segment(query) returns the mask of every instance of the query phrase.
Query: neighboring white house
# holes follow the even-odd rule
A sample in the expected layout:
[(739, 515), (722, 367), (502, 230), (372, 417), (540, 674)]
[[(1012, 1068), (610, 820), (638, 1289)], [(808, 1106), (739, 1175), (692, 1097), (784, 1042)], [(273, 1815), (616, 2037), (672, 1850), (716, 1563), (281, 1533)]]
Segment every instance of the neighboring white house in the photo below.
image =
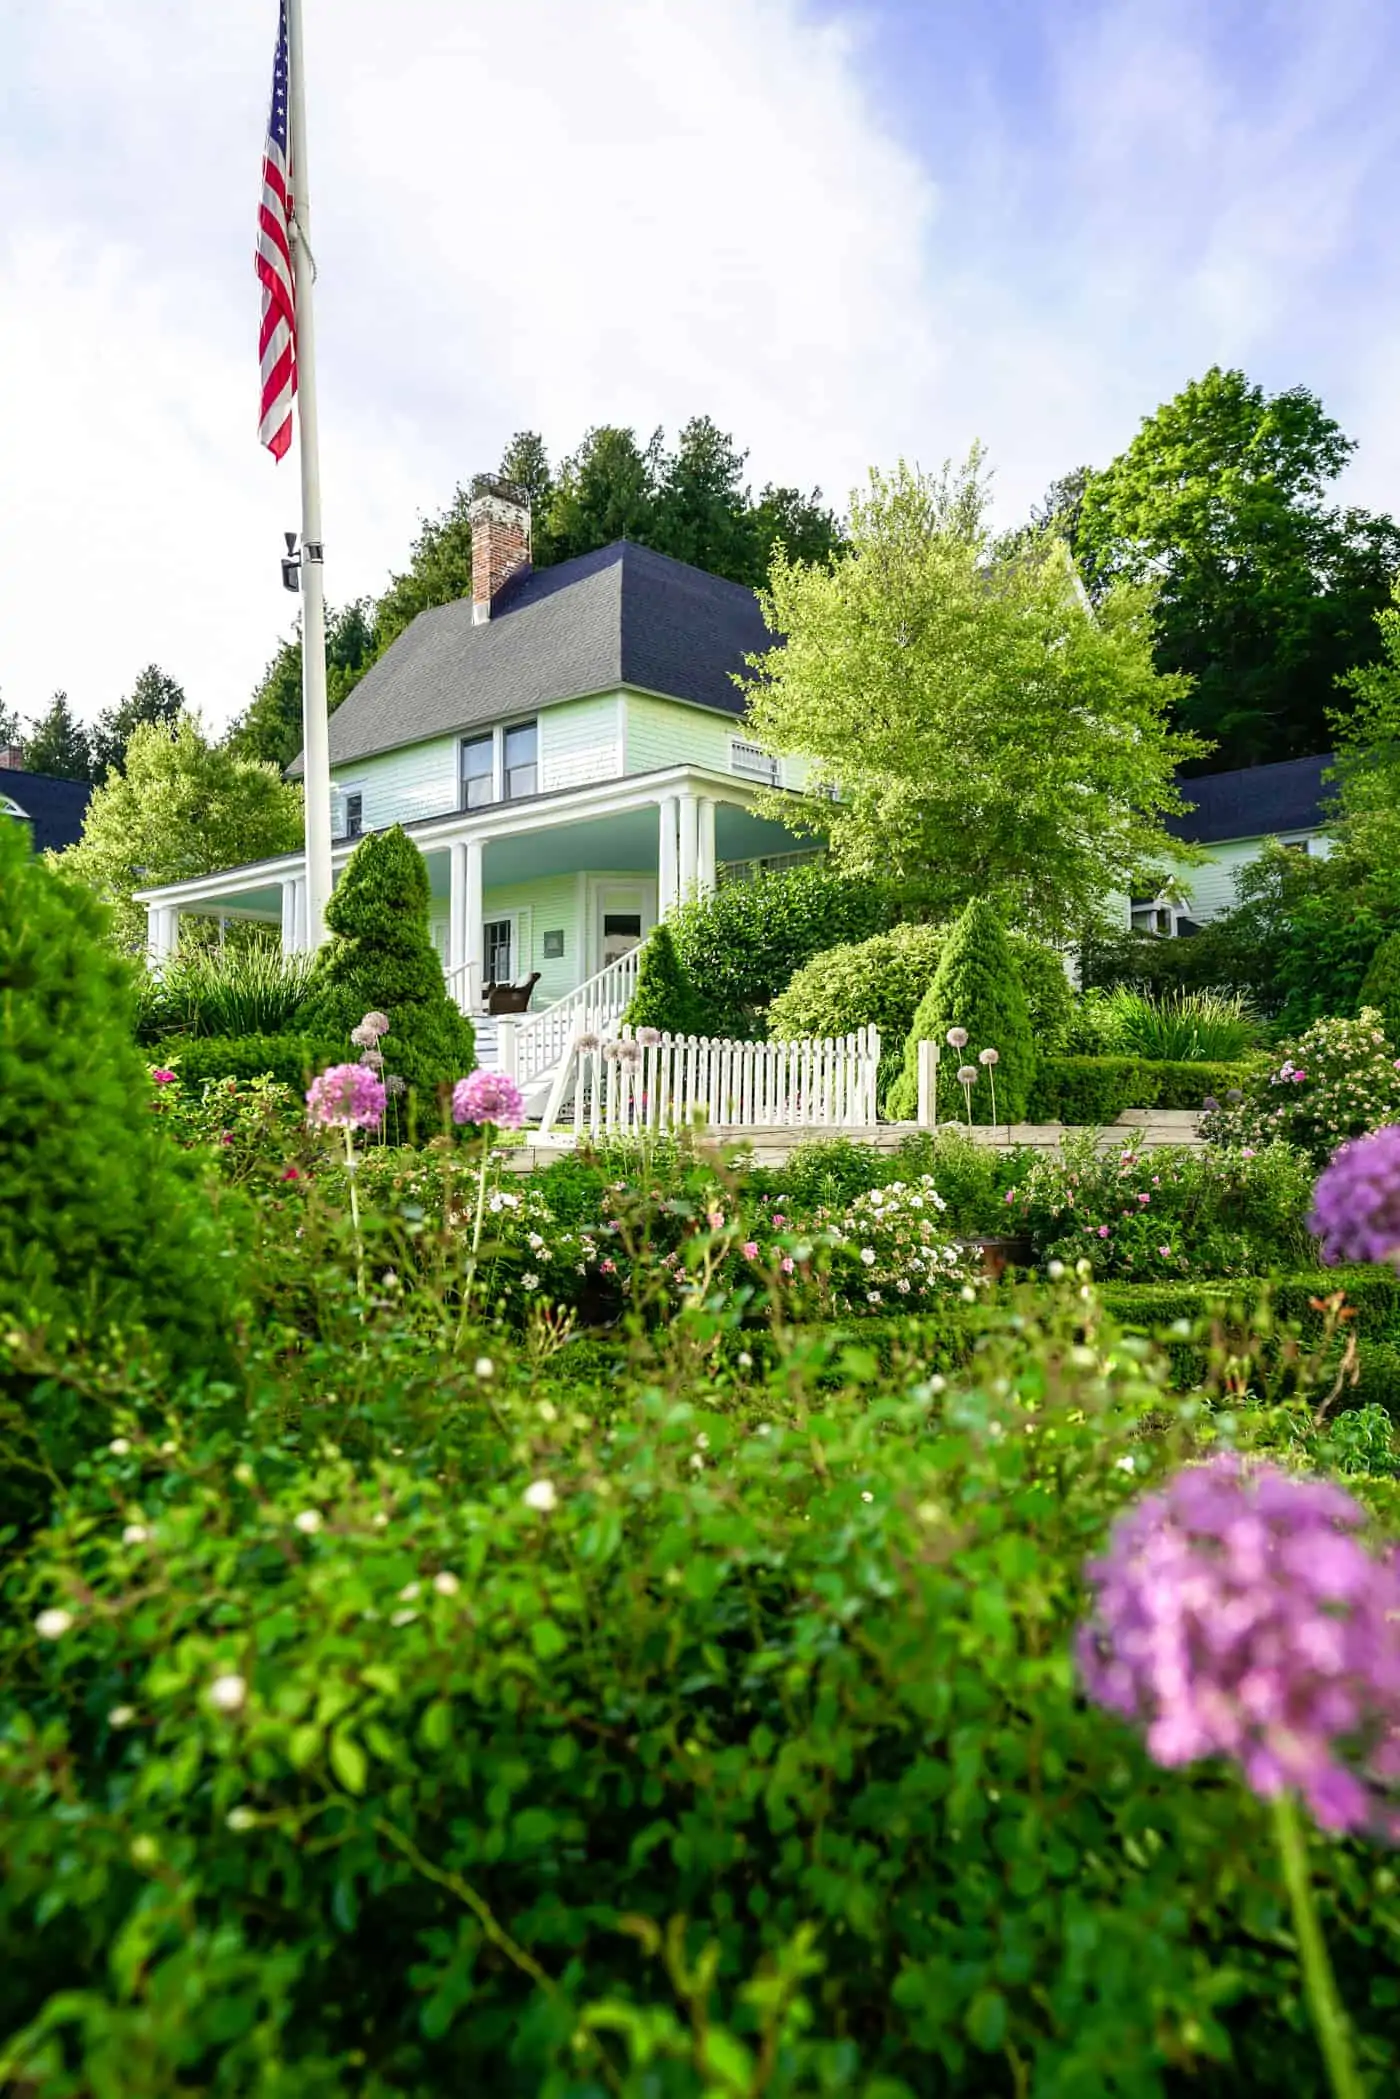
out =
[[(454, 994), (465, 1011), (479, 1010), (483, 985), (540, 976), (521, 1035), (571, 1036), (586, 1008), (595, 1025), (616, 1021), (630, 993), (638, 946), (654, 923), (686, 895), (709, 892), (725, 875), (812, 851), (812, 840), (756, 812), (761, 790), (778, 786), (800, 801), (799, 767), (769, 756), (748, 737), (736, 674), (772, 642), (753, 591), (626, 541), (539, 572), (530, 568), (529, 506), (515, 489), (483, 476), (473, 485), (473, 597), (419, 614), (330, 718), (336, 872), (344, 867), (361, 833), (402, 823), (425, 856), (432, 892), (432, 931)], [(278, 926), (287, 952), (306, 946), (304, 860), (296, 854), (143, 891), (153, 958), (172, 952), (183, 915), (259, 920)]]
[(1331, 755), (1325, 754), (1180, 780), (1183, 798), (1195, 805), (1185, 816), (1169, 820), (1167, 828), (1177, 837), (1201, 847), (1208, 857), (1195, 865), (1178, 864), (1167, 893), (1131, 899), (1130, 922), (1134, 929), (1172, 936), (1188, 935), (1235, 903), (1235, 875), (1274, 838), (1286, 848), (1324, 857), (1330, 849), (1327, 802), (1332, 789), (1322, 776), (1334, 764)]

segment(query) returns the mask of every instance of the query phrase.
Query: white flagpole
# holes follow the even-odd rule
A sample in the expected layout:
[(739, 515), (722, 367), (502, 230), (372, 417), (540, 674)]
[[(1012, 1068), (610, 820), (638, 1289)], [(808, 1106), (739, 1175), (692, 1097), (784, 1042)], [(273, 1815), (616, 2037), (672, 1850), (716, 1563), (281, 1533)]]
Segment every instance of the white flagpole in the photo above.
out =
[(313, 303), (314, 264), (310, 243), (310, 191), (308, 169), (301, 0), (288, 0), (289, 125), (294, 216), (292, 239), (296, 304), (296, 351), (299, 454), (302, 501), (301, 551), (305, 855), (306, 877), (306, 947), (314, 952), (326, 938), (325, 910), (331, 894), (331, 800), (326, 683), (323, 563)]

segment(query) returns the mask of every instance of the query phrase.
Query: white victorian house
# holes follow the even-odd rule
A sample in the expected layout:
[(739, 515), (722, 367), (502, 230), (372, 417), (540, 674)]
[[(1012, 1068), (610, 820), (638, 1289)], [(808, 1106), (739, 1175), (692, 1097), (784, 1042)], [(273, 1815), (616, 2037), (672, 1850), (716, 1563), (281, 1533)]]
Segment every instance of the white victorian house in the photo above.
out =
[[(812, 851), (811, 840), (756, 812), (760, 790), (775, 786), (801, 798), (794, 760), (769, 758), (746, 734), (743, 697), (735, 682), (748, 654), (772, 645), (753, 591), (626, 541), (540, 572), (530, 568), (530, 510), (518, 491), (483, 476), (473, 485), (473, 596), (420, 614), (348, 696), (329, 722), (335, 871), (342, 869), (363, 832), (402, 823), (425, 857), (432, 891), (432, 929), (452, 991), (465, 1012), (480, 1013), (484, 985), (538, 979), (510, 1050), (522, 1078), (543, 1079), (582, 1026), (614, 1027), (631, 995), (640, 941), (679, 900), (764, 864)], [(304, 861), (298, 854), (143, 891), (153, 960), (174, 950), (182, 915), (263, 921), (279, 928), (286, 952), (306, 946)], [(492, 1060), (493, 1029), (480, 1029), (483, 1061)]]

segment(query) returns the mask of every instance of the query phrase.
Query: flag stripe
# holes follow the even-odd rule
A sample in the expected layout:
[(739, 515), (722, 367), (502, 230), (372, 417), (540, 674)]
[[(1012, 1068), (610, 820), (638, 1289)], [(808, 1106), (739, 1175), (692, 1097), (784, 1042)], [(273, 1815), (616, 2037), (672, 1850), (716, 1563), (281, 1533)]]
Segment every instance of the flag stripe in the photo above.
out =
[(295, 279), (291, 250), (292, 193), (288, 117), (289, 80), (286, 0), (281, 0), (268, 130), (264, 146), (255, 267), (262, 289), (259, 347), (261, 390), (259, 440), (280, 460), (291, 443), (292, 403), (297, 384)]

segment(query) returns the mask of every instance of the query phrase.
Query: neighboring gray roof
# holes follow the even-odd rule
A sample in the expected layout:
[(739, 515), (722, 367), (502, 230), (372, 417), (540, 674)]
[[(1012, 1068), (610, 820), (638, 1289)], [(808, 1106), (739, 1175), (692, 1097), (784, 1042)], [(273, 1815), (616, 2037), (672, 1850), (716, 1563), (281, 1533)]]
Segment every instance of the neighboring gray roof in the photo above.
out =
[(0, 809), (6, 800), (12, 800), (30, 824), (35, 851), (61, 850), (80, 841), (86, 809), (93, 791), (92, 784), (0, 767)]
[(773, 641), (752, 590), (623, 540), (587, 556), (511, 579), (498, 594), (489, 621), (475, 625), (469, 599), (423, 612), (380, 658), (329, 719), (330, 763), (342, 765), (415, 742), (530, 711), (549, 702), (632, 685), (741, 717), (745, 703), (731, 676), (743, 670), (745, 655), (770, 647)]
[(1324, 783), (1323, 773), (1335, 763), (1330, 753), (1178, 780), (1183, 799), (1196, 805), (1187, 815), (1167, 819), (1166, 828), (1173, 836), (1199, 844), (1276, 835), (1319, 828), (1329, 819), (1323, 804), (1336, 792), (1332, 783)]

